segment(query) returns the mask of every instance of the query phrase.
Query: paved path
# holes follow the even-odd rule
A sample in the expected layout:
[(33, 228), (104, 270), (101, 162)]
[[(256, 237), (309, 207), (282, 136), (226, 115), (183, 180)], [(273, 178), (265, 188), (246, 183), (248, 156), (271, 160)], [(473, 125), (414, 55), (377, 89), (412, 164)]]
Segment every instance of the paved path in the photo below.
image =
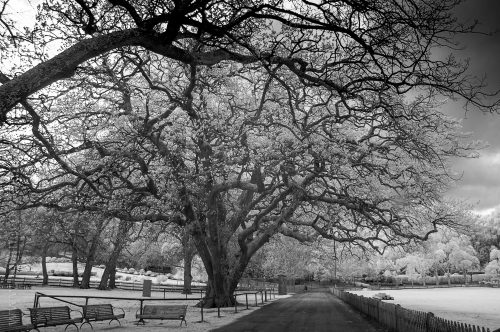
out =
[(376, 327), (363, 318), (363, 317), (330, 293), (326, 292), (309, 292), (295, 295), (289, 298), (282, 299), (265, 306), (258, 310), (237, 320), (229, 325), (212, 330), (212, 332), (331, 332), (380, 332), (385, 330)]

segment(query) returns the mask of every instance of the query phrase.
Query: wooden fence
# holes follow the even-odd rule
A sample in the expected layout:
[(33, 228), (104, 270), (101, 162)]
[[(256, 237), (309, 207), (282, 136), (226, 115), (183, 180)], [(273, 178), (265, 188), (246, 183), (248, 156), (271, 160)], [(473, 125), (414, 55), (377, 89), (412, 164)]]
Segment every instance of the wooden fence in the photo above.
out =
[(393, 332), (490, 332), (490, 328), (481, 327), (444, 319), (436, 316), (432, 313), (413, 310), (404, 308), (399, 305), (385, 302), (378, 299), (361, 296), (357, 295), (334, 288), (331, 288), (331, 292), (343, 301), (349, 304), (359, 311), (379, 322)]
[[(32, 286), (42, 286), (42, 279), (33, 277), (21, 277), (17, 276), (16, 278), (13, 277), (9, 277), (7, 283), (10, 284), (19, 284), (23, 285), (28, 284)], [(49, 277), (47, 286), (66, 287), (73, 287), (73, 277)], [(116, 281), (116, 288), (125, 290), (142, 291), (143, 287), (143, 282), (123, 281)], [(183, 292), (182, 282), (175, 285), (152, 284), (152, 291), (167, 292)], [(206, 288), (203, 286), (192, 286), (192, 292), (199, 292)], [(100, 282), (92, 279), (90, 282), (90, 288), (97, 288)], [(0, 276), (0, 284), (4, 283), (4, 278)]]
[[(8, 277), (7, 284), (12, 285), (19, 285), (42, 286), (42, 278), (30, 277), (24, 277), (17, 276), (16, 278), (12, 277)], [(252, 284), (253, 287), (238, 287), (237, 291), (253, 290), (257, 290), (263, 294), (267, 298), (268, 294), (272, 294), (277, 287), (277, 284), (267, 282), (266, 283)], [(169, 284), (169, 285), (153, 283), (151, 289), (153, 291), (166, 293), (167, 292), (183, 292), (182, 281), (177, 281), (176, 285)], [(143, 291), (143, 282), (123, 281), (116, 281), (115, 285), (117, 289), (136, 291)], [(73, 287), (73, 277), (60, 277), (58, 278), (50, 276), (48, 280), (48, 286), (65, 287)], [(191, 287), (192, 293), (201, 293), (202, 297), (206, 287), (204, 286), (194, 285)], [(99, 285), (99, 281), (95, 280), (91, 280), (89, 284), (90, 288), (97, 288)], [(4, 277), (0, 277), (0, 287), (4, 282)]]

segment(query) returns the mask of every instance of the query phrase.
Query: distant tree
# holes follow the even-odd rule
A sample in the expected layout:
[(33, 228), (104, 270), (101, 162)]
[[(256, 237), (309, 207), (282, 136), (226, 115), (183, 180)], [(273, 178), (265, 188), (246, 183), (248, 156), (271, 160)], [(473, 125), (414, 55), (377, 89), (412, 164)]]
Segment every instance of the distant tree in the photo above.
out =
[(478, 257), (482, 266), (486, 266), (490, 260), (490, 253), (492, 246), (497, 249), (500, 249), (500, 211), (497, 211), (489, 215), (477, 217), (471, 235), (472, 243), (478, 255)]
[(486, 274), (494, 276), (498, 284), (499, 281), (500, 283), (500, 250), (495, 248), (493, 248), (490, 253), (490, 261), (485, 268), (485, 272)]
[(474, 267), (479, 267), (479, 261), (476, 255), (476, 253), (470, 242), (470, 238), (462, 235), (456, 235), (448, 238), (445, 237), (446, 242), (441, 242), (437, 245), (439, 249), (435, 252), (436, 256), (441, 258), (442, 264), (448, 278), (448, 284), (451, 284), (451, 275), (452, 271), (457, 270), (463, 272), (464, 276), (464, 282), (467, 283), (466, 272)]
[(0, 250), (0, 264), (5, 267), (5, 272), (3, 280), (4, 285), (8, 282), (8, 278), (12, 275), (15, 279), (18, 270), (18, 266), (22, 264), (24, 255), (30, 245), (33, 234), (31, 225), (32, 225), (34, 217), (34, 210), (28, 211), (14, 211), (2, 216), (0, 220), (0, 238), (2, 241), (2, 246)]

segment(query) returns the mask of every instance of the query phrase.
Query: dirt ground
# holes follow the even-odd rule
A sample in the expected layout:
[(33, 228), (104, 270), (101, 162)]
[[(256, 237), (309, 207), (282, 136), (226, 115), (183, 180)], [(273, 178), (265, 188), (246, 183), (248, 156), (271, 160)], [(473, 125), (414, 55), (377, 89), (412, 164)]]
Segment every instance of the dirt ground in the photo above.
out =
[[(236, 314), (234, 308), (221, 308), (221, 318), (218, 317), (217, 309), (204, 309), (204, 319), (201, 323), (201, 309), (194, 306), (197, 302), (198, 296), (194, 296), (185, 301), (185, 296), (179, 293), (167, 293), (167, 299), (184, 298), (180, 300), (157, 301), (156, 304), (188, 304), (187, 321), (187, 326), (179, 326), (180, 321), (170, 321), (148, 320), (145, 326), (133, 324), (138, 320), (134, 317), (139, 307), (139, 300), (102, 300), (91, 299), (88, 304), (105, 303), (110, 303), (117, 307), (122, 308), (125, 312), (125, 318), (120, 320), (122, 325), (112, 321), (111, 326), (106, 322), (92, 322), (95, 331), (122, 331), (167, 332), (172, 331), (195, 332), (208, 331), (226, 325), (267, 305), (273, 301), (290, 296), (276, 296), (276, 298), (262, 304), (260, 294), (257, 298), (258, 306), (255, 306), (255, 298), (253, 294), (247, 296), (249, 303), (249, 310), (246, 309), (246, 296), (239, 296), (238, 301), (244, 305), (239, 307)], [(141, 298), (142, 293), (122, 290), (102, 291), (93, 289), (89, 290), (49, 287), (35, 287), (30, 290), (18, 290), (0, 289), (0, 310), (19, 308), (28, 314), (28, 308), (33, 306), (35, 291), (50, 295), (97, 296), (119, 297), (124, 298), (128, 297)], [(62, 303), (49, 298), (40, 298), (40, 306), (62, 305)], [(163, 299), (163, 293), (154, 292), (150, 298), (143, 299)], [(66, 300), (78, 304), (84, 304), (85, 299), (67, 298)], [(46, 330), (55, 332), (64, 331), (65, 326), (47, 328)], [(93, 331), (86, 323), (81, 332)], [(77, 331), (72, 327), (68, 327), (67, 332)], [(29, 323), (29, 317), (25, 317), (24, 323)], [(78, 306), (69, 306), (75, 309), (80, 309)], [(76, 317), (81, 316), (76, 313)]]
[(455, 287), (451, 288), (384, 290), (380, 291), (376, 290), (351, 291), (353, 293), (367, 297), (372, 297), (375, 293), (384, 292), (394, 297), (393, 303), (399, 304), (403, 307), (420, 311), (431, 312), (440, 317), (464, 323), (477, 325), (489, 328), (493, 330), (500, 328), (500, 288), (478, 287)]

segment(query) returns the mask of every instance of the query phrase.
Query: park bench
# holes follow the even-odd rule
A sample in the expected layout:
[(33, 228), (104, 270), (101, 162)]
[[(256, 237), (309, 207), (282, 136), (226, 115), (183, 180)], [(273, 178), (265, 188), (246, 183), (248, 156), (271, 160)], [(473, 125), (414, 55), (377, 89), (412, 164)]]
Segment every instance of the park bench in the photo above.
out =
[(187, 323), (185, 319), (187, 309), (188, 305), (145, 305), (140, 312), (136, 313), (136, 318), (139, 318), (138, 325), (140, 323), (145, 324), (144, 319), (149, 319), (172, 320), (181, 320), (180, 325), (182, 326), (183, 320), (187, 327)]
[[(93, 305), (88, 305), (82, 306), (83, 310), (83, 318), (84, 322), (80, 326), (81, 329), (84, 324), (89, 324), (93, 331), (93, 325), (89, 322), (94, 321), (104, 321), (109, 320), (109, 324), (115, 320), (121, 325), (119, 319), (125, 317), (125, 313), (123, 309), (114, 307), (110, 304), (95, 304)], [(113, 309), (118, 309), (122, 311), (122, 313), (115, 314)]]
[(65, 331), (70, 325), (76, 326), (77, 332), (79, 329), (76, 323), (81, 323), (83, 319), (82, 317), (72, 318), (70, 312), (73, 311), (80, 312), (76, 310), (72, 310), (67, 306), (61, 306), (57, 307), (47, 307), (29, 308), (30, 312), (31, 322), (36, 330), (39, 327), (46, 327), (51, 326), (66, 325)]
[(22, 320), (23, 312), (19, 309), (14, 309), (10, 310), (0, 310), (0, 332), (5, 332), (9, 331), (10, 332), (29, 331), (36, 328), (32, 325), (28, 324), (23, 324)]
[(0, 283), (0, 288), (5, 289), (13, 289), (15, 288), (15, 284), (11, 283), (2, 283), (1, 285)]
[(28, 283), (15, 283), (15, 288), (20, 289), (31, 289), (32, 285)]

